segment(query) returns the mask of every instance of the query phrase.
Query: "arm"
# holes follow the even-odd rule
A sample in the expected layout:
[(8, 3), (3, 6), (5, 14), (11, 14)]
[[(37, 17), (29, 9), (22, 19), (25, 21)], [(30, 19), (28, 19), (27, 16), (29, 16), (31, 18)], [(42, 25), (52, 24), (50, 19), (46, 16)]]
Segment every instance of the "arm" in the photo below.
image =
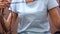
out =
[(7, 19), (8, 20), (5, 20), (6, 23), (5, 24), (8, 29), (10, 25), (11, 22), (12, 24), (12, 21), (15, 22), (18, 16), (17, 13), (11, 12), (10, 13)]
[(58, 10), (56, 7), (51, 9), (50, 8), (49, 13), (50, 17), (52, 21), (56, 28), (60, 29), (60, 16), (58, 12)]

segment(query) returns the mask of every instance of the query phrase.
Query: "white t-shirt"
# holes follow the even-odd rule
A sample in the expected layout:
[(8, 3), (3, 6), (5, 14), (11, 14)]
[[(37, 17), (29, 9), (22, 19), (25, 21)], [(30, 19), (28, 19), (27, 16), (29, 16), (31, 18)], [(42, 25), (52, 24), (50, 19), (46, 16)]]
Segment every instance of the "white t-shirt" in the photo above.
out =
[[(18, 13), (18, 17), (19, 17), (18, 32), (23, 32), (23, 31), (33, 31), (33, 32), (45, 32), (45, 31), (49, 31), (50, 28), (50, 26), (49, 26), (49, 20), (48, 20), (48, 11), (47, 10), (49, 10), (55, 7), (57, 7), (58, 5), (57, 1), (56, 0), (37, 0), (32, 3), (32, 4), (29, 5), (29, 4), (24, 3), (22, 1), (24, 1), (25, 2), (25, 0), (12, 0), (12, 2), (10, 6), (9, 10), (12, 10), (12, 12)], [(13, 2), (19, 2), (15, 4), (12, 4)], [(22, 3), (21, 3), (22, 2)]]

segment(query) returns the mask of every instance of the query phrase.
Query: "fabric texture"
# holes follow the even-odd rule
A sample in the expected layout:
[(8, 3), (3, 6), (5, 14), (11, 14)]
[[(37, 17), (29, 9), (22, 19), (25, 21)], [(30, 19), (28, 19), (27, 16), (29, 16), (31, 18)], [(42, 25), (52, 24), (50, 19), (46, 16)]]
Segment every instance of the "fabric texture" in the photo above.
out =
[(47, 31), (48, 32), (29, 32), (25, 31), (17, 34), (51, 34), (51, 33)]
[[(19, 1), (15, 0), (12, 0), (9, 10), (12, 10), (12, 12), (18, 13), (19, 22), (18, 27), (18, 28), (17, 32), (20, 33), (24, 31), (28, 31), (37, 32), (43, 32), (50, 31), (50, 27), (48, 18), (48, 14), (47, 9), (49, 10), (53, 8), (58, 6), (58, 4), (56, 0), (37, 0), (32, 3), (32, 4), (23, 3), (19, 3), (11, 4), (14, 2), (20, 2), (24, 1), (27, 2), (24, 0), (17, 0)], [(53, 3), (52, 4), (52, 2), (53, 2)]]

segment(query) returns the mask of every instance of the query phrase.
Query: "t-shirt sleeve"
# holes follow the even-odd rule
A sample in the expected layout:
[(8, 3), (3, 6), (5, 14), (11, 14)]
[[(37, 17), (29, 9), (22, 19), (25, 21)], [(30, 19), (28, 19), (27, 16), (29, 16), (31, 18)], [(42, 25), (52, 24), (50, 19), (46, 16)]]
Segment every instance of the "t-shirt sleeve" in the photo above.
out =
[(48, 11), (49, 10), (55, 7), (59, 6), (56, 0), (48, 0), (48, 5), (47, 3), (48, 7)]
[(10, 5), (9, 10), (10, 10), (15, 13), (19, 13), (17, 12), (17, 8), (16, 5), (18, 4), (12, 4), (17, 1), (13, 0)]

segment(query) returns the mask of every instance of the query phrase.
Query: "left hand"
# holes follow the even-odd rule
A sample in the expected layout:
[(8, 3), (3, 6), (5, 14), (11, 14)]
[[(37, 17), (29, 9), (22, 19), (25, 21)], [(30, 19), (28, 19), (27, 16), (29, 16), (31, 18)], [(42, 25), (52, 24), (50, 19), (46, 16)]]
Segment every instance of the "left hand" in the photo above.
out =
[(0, 8), (4, 8), (9, 7), (10, 0), (0, 0)]

